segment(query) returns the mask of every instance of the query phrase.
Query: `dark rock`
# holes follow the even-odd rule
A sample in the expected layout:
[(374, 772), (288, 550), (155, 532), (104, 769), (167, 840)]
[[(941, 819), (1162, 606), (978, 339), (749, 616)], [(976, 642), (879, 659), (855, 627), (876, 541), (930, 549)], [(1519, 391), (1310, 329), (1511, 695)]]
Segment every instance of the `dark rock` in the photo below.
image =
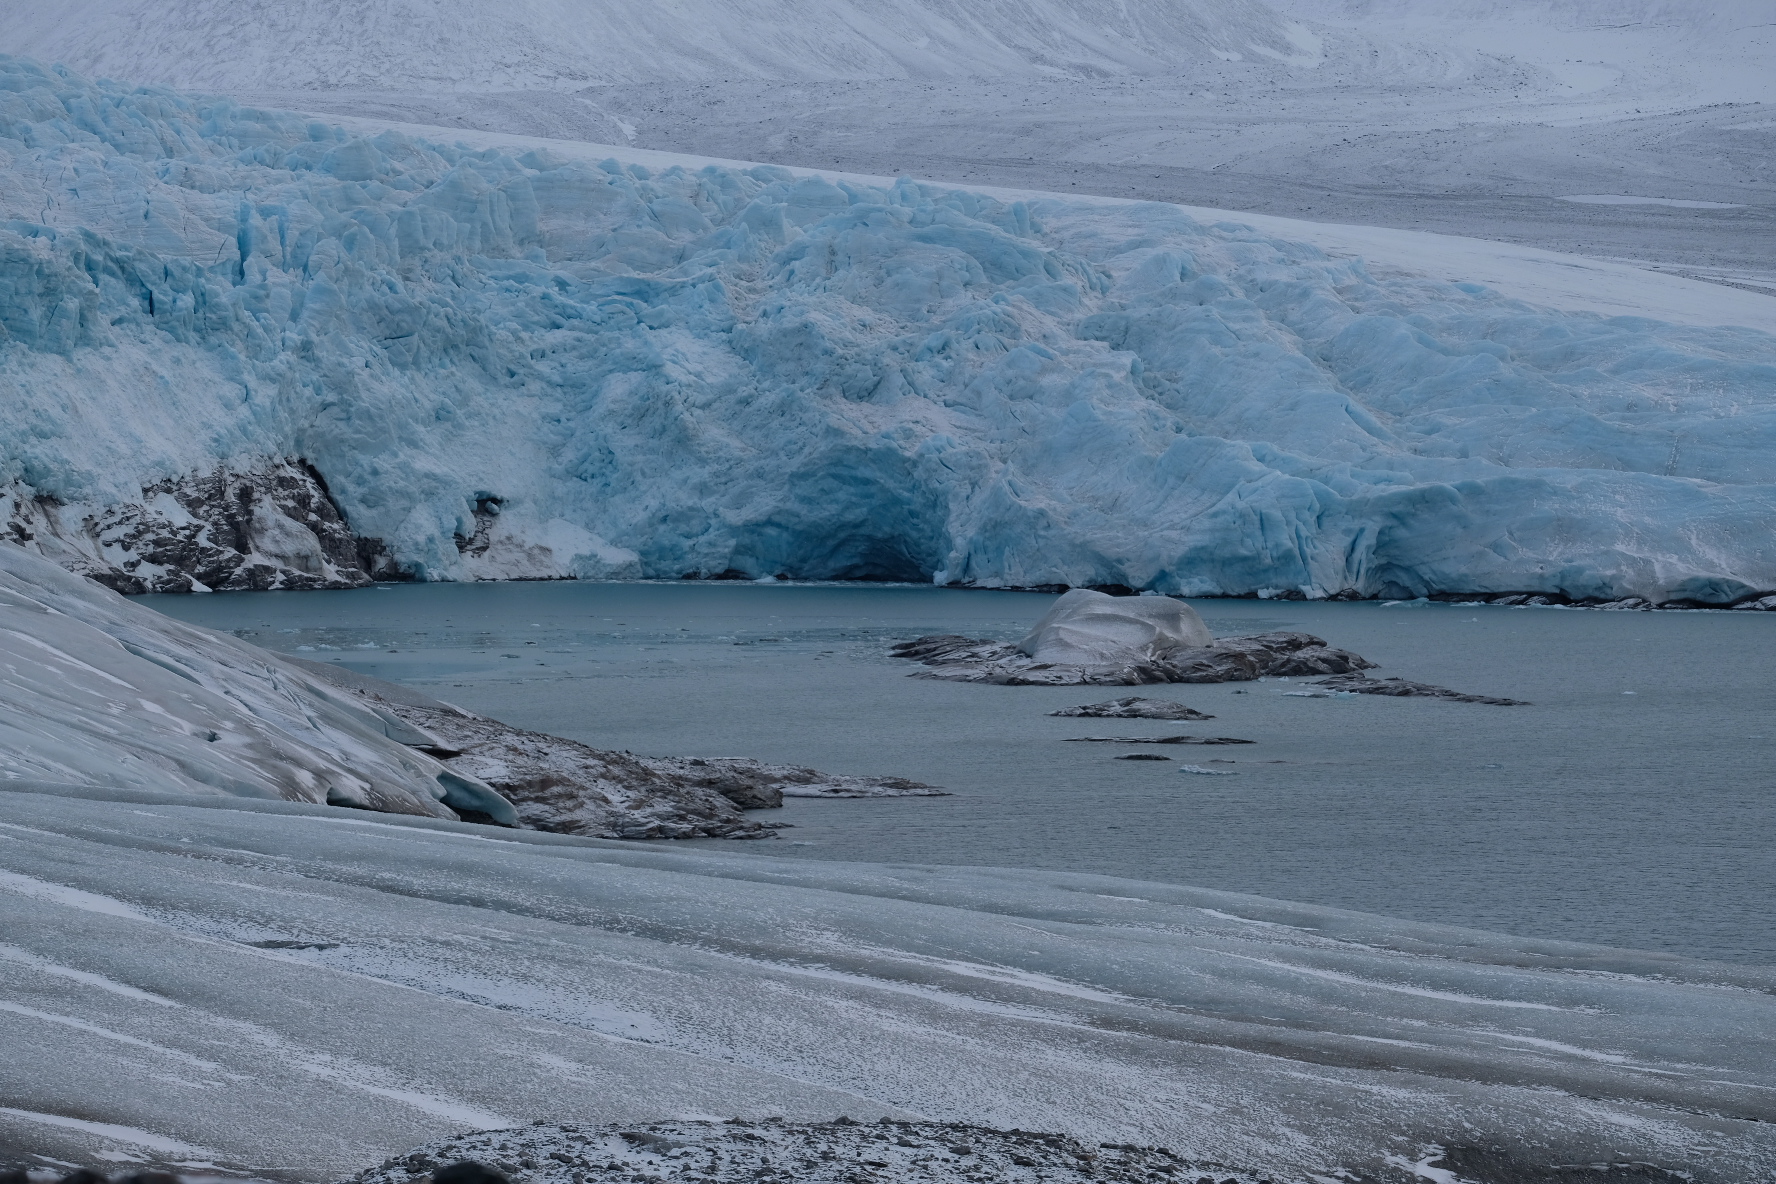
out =
[(1158, 754), (1140, 753), (1120, 755), (1112, 759), (1136, 761), (1171, 761), (1171, 757)]
[(465, 1160), (453, 1163), (434, 1172), (431, 1177), (433, 1184), (510, 1184), (507, 1176), (492, 1168), (477, 1162)]
[(1229, 745), (1251, 744), (1256, 742), (1249, 740), (1225, 737), (1197, 737), (1186, 735), (1178, 735), (1166, 737), (1129, 737), (1095, 736), (1069, 738), (1065, 742), (1097, 742), (1129, 744)]
[[(349, 1184), (426, 1184), (421, 1165), (454, 1162), (431, 1178), (437, 1184), (456, 1162), (522, 1166), (528, 1184), (752, 1184), (767, 1180), (789, 1180), (809, 1184), (860, 1184), (873, 1180), (943, 1184), (979, 1184), (983, 1181), (1033, 1179), (1055, 1184), (1139, 1184), (1208, 1172), (1237, 1184), (1253, 1184), (1268, 1178), (1203, 1161), (1193, 1162), (1165, 1148), (1118, 1144), (1095, 1148), (1061, 1135), (940, 1123), (902, 1121), (795, 1123), (774, 1117), (760, 1121), (674, 1121), (629, 1128), (546, 1124), (460, 1135), (358, 1174)], [(472, 1180), (447, 1180), (444, 1184), (487, 1184)]]
[(266, 458), (251, 466), (189, 475), (144, 487), (139, 501), (103, 506), (74, 506), (33, 494), (20, 485), (0, 494), (0, 533), (78, 574), (86, 575), (121, 593), (359, 588), (379, 579), (405, 578), (380, 539), (359, 539), (353, 534), (318, 471), (301, 458)]
[(1156, 719), (1165, 720), (1206, 720), (1214, 717), (1173, 701), (1148, 699), (1132, 696), (1099, 703), (1068, 708), (1048, 713), (1052, 716), (1065, 717)]
[[(775, 837), (775, 829), (746, 818), (741, 811), (779, 807), (785, 796), (822, 797), (942, 796), (947, 791), (905, 778), (834, 775), (806, 767), (770, 765), (746, 758), (637, 757), (475, 716), (415, 690), (323, 663), (284, 659), (358, 696), (382, 719), (389, 738), (440, 757), (448, 767), (491, 785), (514, 806), (521, 827), (551, 832), (631, 840), (694, 838), (758, 839)], [(463, 821), (492, 821), (463, 814)]]
[(1343, 673), (1371, 668), (1375, 665), (1355, 654), (1327, 646), (1322, 639), (1306, 633), (1276, 632), (1216, 640), (1206, 647), (1182, 648), (1116, 665), (1069, 666), (1035, 662), (1011, 643), (968, 638), (958, 635), (930, 635), (895, 645), (890, 655), (918, 662), (930, 669), (915, 672), (914, 677), (1005, 685), (1132, 685), (1248, 681), (1267, 676), (1296, 676)]
[(1466, 694), (1446, 688), (1395, 678), (1376, 679), (1360, 674), (1344, 674), (1319, 680), (1314, 684), (1335, 690), (1353, 693), (1399, 697), (1429, 697), (1464, 702), (1497, 705), (1531, 705), (1526, 701), (1507, 698)]
[(783, 797), (859, 798), (872, 797), (949, 796), (943, 789), (908, 779), (891, 777), (861, 777), (826, 773), (809, 767), (766, 764), (750, 758), (698, 758), (654, 757), (640, 758), (653, 768), (682, 782), (711, 788), (744, 809), (780, 807)]

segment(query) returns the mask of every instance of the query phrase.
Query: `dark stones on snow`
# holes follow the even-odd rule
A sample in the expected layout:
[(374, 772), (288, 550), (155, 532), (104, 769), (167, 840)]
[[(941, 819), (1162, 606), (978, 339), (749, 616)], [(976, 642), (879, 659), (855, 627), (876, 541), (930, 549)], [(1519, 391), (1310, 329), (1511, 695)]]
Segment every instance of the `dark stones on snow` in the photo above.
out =
[(1167, 1149), (1126, 1144), (1086, 1144), (1060, 1134), (997, 1130), (955, 1123), (893, 1121), (859, 1122), (844, 1118), (828, 1123), (789, 1123), (773, 1117), (759, 1121), (673, 1121), (626, 1128), (586, 1124), (542, 1125), (473, 1133), (430, 1144), (357, 1175), (352, 1184), (452, 1184), (494, 1184), (493, 1178), (444, 1179), (466, 1161), (489, 1173), (534, 1184), (758, 1184), (761, 1180), (805, 1184), (982, 1184), (1270, 1184), (1270, 1180), (1217, 1163), (1190, 1160)]

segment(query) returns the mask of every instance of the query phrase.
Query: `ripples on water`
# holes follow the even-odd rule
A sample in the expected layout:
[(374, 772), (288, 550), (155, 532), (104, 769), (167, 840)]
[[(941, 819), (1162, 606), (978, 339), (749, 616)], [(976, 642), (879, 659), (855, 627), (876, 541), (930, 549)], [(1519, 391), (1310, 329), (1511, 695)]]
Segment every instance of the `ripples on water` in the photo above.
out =
[[(415, 685), (475, 711), (602, 746), (644, 753), (755, 757), (852, 773), (897, 774), (948, 786), (956, 797), (889, 801), (792, 801), (778, 817), (794, 824), (769, 850), (808, 858), (1061, 868), (1184, 883), (1439, 922), (1740, 961), (1776, 962), (1776, 809), (1771, 773), (1776, 613), (1611, 613), (1547, 609), (1237, 601), (1194, 602), (1216, 634), (1300, 628), (1383, 663), (1380, 673), (1534, 702), (1517, 708), (1372, 697), (1300, 698), (1289, 681), (1148, 688), (1013, 688), (918, 681), (884, 652), (892, 641), (938, 631), (1012, 639), (1044, 612), (1049, 596), (890, 586), (554, 583), (390, 586), (357, 592), (251, 593), (144, 598), (158, 610), (268, 646)], [(1047, 718), (1048, 710), (1130, 694), (1177, 699), (1217, 717), (1202, 723)], [(1061, 743), (1069, 735), (1236, 735), (1258, 743), (1235, 748), (1137, 749), (1174, 755), (1173, 762), (1116, 761), (1117, 745)], [(1238, 777), (1191, 777), (1178, 769), (1230, 757)]]

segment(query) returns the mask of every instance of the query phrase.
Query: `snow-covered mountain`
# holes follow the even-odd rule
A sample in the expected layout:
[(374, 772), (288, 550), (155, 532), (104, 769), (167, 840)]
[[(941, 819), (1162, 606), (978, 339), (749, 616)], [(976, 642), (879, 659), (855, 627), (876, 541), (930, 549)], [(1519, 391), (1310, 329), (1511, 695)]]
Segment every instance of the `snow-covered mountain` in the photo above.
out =
[(660, 80), (935, 78), (1161, 72), (1231, 54), (1299, 55), (1303, 34), (1258, 0), (897, 0), (871, 3), (852, 0), (515, 0), (494, 7), (468, 0), (246, 0), (82, 0), (56, 9), (12, 0), (0, 6), (4, 50), (67, 63), (85, 72), (123, 80), (226, 92), (270, 88), (328, 90), (369, 87), (393, 90), (573, 89), (609, 83)]
[[(253, 586), (312, 583), (351, 558), (326, 540), (314, 496), (329, 498), (367, 550), (426, 578), (740, 574), (922, 579), (990, 585), (1111, 584), (1197, 594), (1483, 591), (1730, 601), (1776, 587), (1767, 527), (1776, 504), (1776, 340), (1766, 331), (1550, 311), (1490, 289), (1334, 257), (1291, 238), (1163, 205), (978, 194), (907, 182), (830, 181), (766, 167), (647, 168), (557, 146), (470, 148), (389, 132), (371, 135), (171, 92), (107, 86), (14, 60), (0, 95), (5, 271), (0, 463), (14, 536), (124, 585), (190, 587), (189, 552), (232, 540)], [(325, 488), (284, 501), (213, 478), (220, 468), (275, 488), (279, 474), (309, 472)]]

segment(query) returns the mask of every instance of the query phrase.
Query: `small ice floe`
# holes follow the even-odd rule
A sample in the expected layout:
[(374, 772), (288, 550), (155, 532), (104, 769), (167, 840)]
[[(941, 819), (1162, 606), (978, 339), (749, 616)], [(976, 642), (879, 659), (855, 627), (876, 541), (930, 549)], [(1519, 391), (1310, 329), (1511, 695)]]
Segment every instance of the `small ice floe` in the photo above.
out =
[(1222, 776), (1238, 774), (1236, 770), (1214, 769), (1196, 765), (1181, 765), (1178, 771), (1185, 774)]
[(1286, 691), (1280, 693), (1286, 697), (1299, 697), (1321, 699), (1325, 699), (1334, 697), (1333, 693), (1324, 691)]

